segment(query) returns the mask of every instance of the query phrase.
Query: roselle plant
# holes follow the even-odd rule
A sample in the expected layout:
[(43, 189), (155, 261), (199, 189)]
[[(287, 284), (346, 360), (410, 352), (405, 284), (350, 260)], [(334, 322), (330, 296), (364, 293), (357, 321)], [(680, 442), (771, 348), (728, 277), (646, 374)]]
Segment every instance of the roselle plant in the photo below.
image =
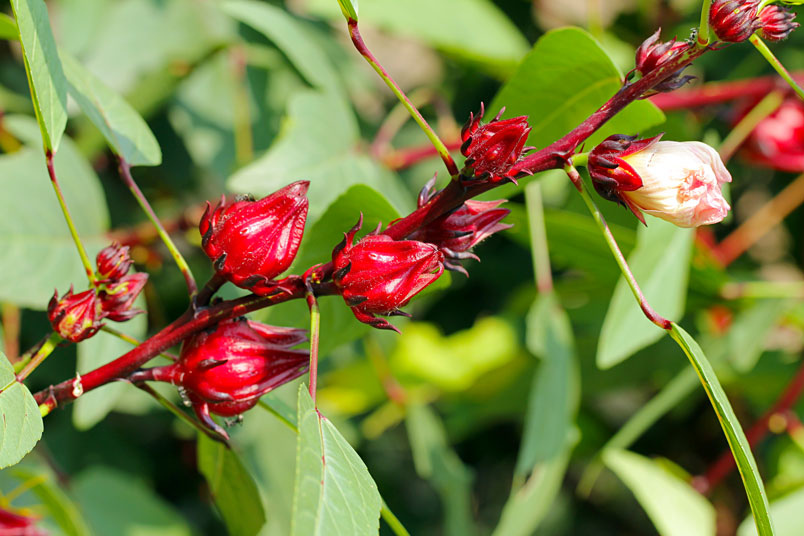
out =
[[(11, 14), (0, 18), (8, 74), (0, 126), (0, 186), (4, 187), (2, 313), (3, 341), (0, 449), (0, 534), (123, 534), (137, 530), (216, 534), (542, 534), (795, 534), (804, 523), (804, 428), (799, 420), (804, 276), (780, 244), (730, 264), (780, 230), (778, 224), (804, 201), (802, 166), (803, 90), (765, 42), (784, 51), (798, 39), (793, 9), (766, 1), (707, 0), (695, 7), (696, 29), (674, 33), (638, 16), (627, 27), (590, 12), (590, 31), (570, 26), (548, 31), (503, 11), (504, 4), (371, 1), (362, 14), (351, 0), (317, 0), (283, 7), (251, 0), (212, 2), (130, 0), (89, 8), (74, 2), (11, 0)], [(383, 61), (403, 35), (450, 54), (449, 68), (471, 72), (409, 89)], [(495, 96), (473, 79), (480, 72), (503, 84)], [(534, 1), (537, 18), (570, 13)], [(757, 209), (757, 198), (776, 190), (776, 180), (786, 181), (779, 195)], [(748, 76), (738, 80), (722, 67), (739, 62)], [(630, 490), (647, 515), (640, 514), (611, 473)], [(616, 520), (596, 510), (603, 502), (616, 506)], [(385, 101), (376, 83), (387, 85), (397, 102)], [(220, 516), (196, 503), (210, 497)], [(520, 31), (539, 36), (531, 50)], [(665, 124), (663, 111), (686, 110)], [(783, 437), (762, 444), (769, 430)], [(393, 150), (395, 137), (412, 145)], [(452, 114), (469, 118), (461, 129)]]

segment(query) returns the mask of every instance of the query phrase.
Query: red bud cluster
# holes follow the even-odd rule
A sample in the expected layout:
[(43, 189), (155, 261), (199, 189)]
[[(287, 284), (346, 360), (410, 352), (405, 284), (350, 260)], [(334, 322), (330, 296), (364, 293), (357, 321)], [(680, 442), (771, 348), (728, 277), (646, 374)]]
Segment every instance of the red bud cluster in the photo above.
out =
[(464, 172), (465, 176), (495, 181), (508, 180), (515, 180), (508, 173), (514, 165), (528, 149), (525, 145), (531, 128), (528, 124), (526, 115), (504, 120), (500, 120), (504, 107), (491, 122), (485, 124), (481, 122), (484, 112), (484, 107), (481, 103), (481, 109), (477, 116), (471, 114), (461, 133), (462, 144), (461, 151), (466, 158), (465, 165), (471, 170)]
[(735, 43), (744, 41), (750, 38), (752, 34), (760, 28), (760, 22), (758, 16), (758, 10), (761, 0), (713, 0), (710, 10), (709, 19), (710, 25), (720, 41)]
[(228, 206), (223, 198), (213, 210), (209, 204), (199, 226), (204, 251), (213, 262), (217, 273), (238, 286), (249, 290), (259, 295), (266, 295), (276, 290), (276, 283), (273, 279), (287, 269), (294, 259), (302, 239), (308, 208), (306, 193), (309, 185), (309, 181), (297, 181), (258, 201), (251, 199), (239, 199)]
[(169, 382), (182, 388), (194, 410), (204, 424), (226, 438), (226, 432), (212, 420), (210, 413), (228, 417), (238, 415), (255, 406), (260, 397), (277, 387), (302, 375), (308, 369), (309, 355), (307, 350), (291, 349), (306, 340), (305, 330), (270, 326), (240, 318), (224, 321), (210, 330), (195, 335), (185, 340), (179, 360), (171, 365), (151, 369), (152, 380)]
[[(683, 52), (690, 49), (692, 45), (685, 42), (678, 42), (675, 38), (667, 42), (659, 42), (661, 27), (650, 37), (644, 41), (636, 51), (635, 62), (635, 68), (643, 77), (678, 57)], [(647, 96), (660, 92), (665, 92), (677, 89), (693, 79), (693, 76), (681, 76), (683, 69), (680, 69), (655, 86)]]
[[(498, 208), (506, 200), (486, 201), (468, 200), (456, 210), (435, 220), (411, 234), (410, 239), (435, 244), (445, 256), (444, 266), (448, 269), (461, 272), (468, 275), (465, 270), (458, 261), (469, 258), (480, 260), (471, 252), (472, 248), (488, 237), (497, 232), (510, 228), (511, 225), (500, 223), (510, 212), (508, 209)], [(419, 207), (424, 206), (432, 196), (432, 181), (423, 190), (419, 197)]]
[(793, 11), (776, 5), (768, 5), (761, 10), (759, 14), (759, 33), (762, 38), (771, 41), (780, 41), (786, 39), (795, 28), (799, 27), (799, 23), (794, 21), (796, 15)]
[(362, 225), (362, 215), (357, 224), (345, 234), (344, 239), (332, 252), (333, 281), (346, 302), (358, 320), (379, 329), (398, 330), (386, 320), (374, 315), (404, 315), (398, 308), (407, 304), (413, 296), (432, 283), (444, 272), (443, 255), (435, 245), (413, 240), (394, 240), (386, 235), (368, 235), (355, 244), (354, 237)]

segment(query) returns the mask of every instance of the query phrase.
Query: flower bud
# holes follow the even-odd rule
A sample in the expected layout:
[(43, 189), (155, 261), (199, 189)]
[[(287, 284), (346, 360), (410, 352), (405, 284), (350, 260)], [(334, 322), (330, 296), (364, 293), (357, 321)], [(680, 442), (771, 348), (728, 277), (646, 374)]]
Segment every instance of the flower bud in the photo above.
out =
[(435, 245), (413, 240), (396, 241), (385, 235), (368, 235), (355, 244), (353, 238), (362, 225), (362, 214), (359, 222), (345, 236), (344, 240), (335, 248), (332, 255), (334, 283), (357, 319), (379, 329), (398, 330), (385, 319), (377, 318), (373, 315), (405, 315), (397, 309), (407, 304), (411, 298), (438, 278), (443, 272), (443, 255)]
[(211, 419), (209, 412), (226, 417), (238, 415), (255, 406), (260, 397), (277, 387), (300, 376), (307, 370), (309, 363), (309, 351), (290, 348), (307, 340), (304, 330), (270, 326), (243, 319), (234, 319), (222, 322), (209, 331), (204, 331), (185, 340), (179, 360), (171, 365), (151, 369), (155, 381), (167, 381), (182, 388), (189, 399), (196, 413), (205, 425), (226, 437), (226, 432)]
[[(434, 244), (445, 254), (446, 259), (444, 263), (445, 268), (463, 273), (467, 275), (465, 270), (458, 261), (468, 258), (479, 259), (469, 251), (476, 245), (492, 234), (513, 227), (499, 222), (511, 212), (507, 209), (497, 208), (506, 200), (486, 201), (469, 200), (456, 210), (451, 213), (441, 217), (411, 234), (409, 239)], [(427, 203), (427, 196), (420, 196), (419, 207)]]
[[(659, 42), (661, 29), (658, 29), (653, 35), (644, 41), (636, 51), (635, 62), (635, 69), (644, 77), (673, 59), (683, 52), (689, 49), (691, 45), (685, 42), (677, 42), (675, 38), (667, 42)], [(683, 67), (671, 75), (653, 88), (650, 94), (675, 90), (682, 86), (694, 78), (693, 76), (681, 76)]]
[(776, 111), (761, 121), (754, 129), (742, 147), (741, 154), (749, 161), (757, 165), (779, 170), (797, 173), (804, 172), (804, 103), (794, 96), (785, 100)]
[(796, 14), (790, 10), (776, 5), (767, 5), (759, 13), (759, 35), (763, 38), (770, 41), (780, 41), (785, 39), (800, 25), (794, 21)]
[(468, 176), (474, 176), (481, 179), (489, 178), (493, 180), (514, 179), (507, 176), (508, 171), (521, 157), (526, 150), (525, 145), (531, 128), (528, 124), (526, 115), (504, 120), (500, 120), (504, 107), (492, 121), (487, 124), (482, 124), (481, 120), (484, 113), (484, 107), (481, 103), (481, 109), (478, 115), (471, 114), (461, 133), (462, 144), (461, 151), (466, 158), (466, 166), (472, 170)]
[(682, 227), (693, 227), (720, 222), (727, 214), (730, 207), (721, 194), (721, 185), (732, 180), (716, 151), (702, 142), (686, 142), (658, 141), (659, 137), (637, 141), (625, 136), (612, 136), (591, 152), (589, 158), (589, 168), (595, 188), (603, 197), (627, 206), (644, 224), (643, 211)]
[(48, 304), (48, 318), (55, 332), (64, 339), (71, 342), (79, 342), (93, 336), (101, 327), (100, 321), (102, 317), (100, 304), (95, 290), (91, 289), (77, 294), (73, 294), (73, 287), (59, 299), (56, 291)]
[(266, 295), (277, 289), (272, 280), (290, 266), (298, 250), (302, 237), (308, 209), (308, 202), (305, 195), (309, 185), (309, 181), (297, 181), (258, 201), (246, 199), (238, 200), (228, 206), (224, 199), (213, 209), (208, 205), (199, 227), (202, 237), (202, 247), (209, 258), (213, 260), (216, 271), (234, 284), (260, 295)]
[(712, 0), (709, 17), (710, 26), (717, 36), (719, 40), (733, 43), (745, 41), (760, 27), (757, 10), (762, 0)]
[(97, 272), (100, 281), (113, 281), (121, 278), (127, 274), (133, 262), (129, 254), (129, 247), (120, 245), (116, 242), (101, 250), (96, 257)]
[(100, 292), (100, 300), (103, 313), (103, 316), (113, 321), (120, 322), (126, 321), (139, 314), (144, 313), (142, 309), (132, 309), (133, 304), (145, 285), (148, 279), (148, 274), (140, 272), (123, 277), (112, 283), (107, 284), (104, 290)]

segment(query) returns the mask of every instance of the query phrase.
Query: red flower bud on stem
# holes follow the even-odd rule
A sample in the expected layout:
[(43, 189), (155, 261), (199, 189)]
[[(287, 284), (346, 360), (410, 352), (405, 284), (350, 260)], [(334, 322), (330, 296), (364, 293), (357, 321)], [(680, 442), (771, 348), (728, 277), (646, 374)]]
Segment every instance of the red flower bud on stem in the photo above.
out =
[(219, 274), (239, 287), (247, 289), (259, 295), (267, 295), (278, 289), (273, 279), (287, 269), (294, 259), (302, 239), (308, 208), (306, 193), (309, 185), (309, 181), (297, 181), (260, 200), (240, 199), (229, 205), (223, 200), (213, 209), (208, 205), (199, 227), (202, 238), (202, 247)]
[(179, 360), (174, 364), (148, 370), (154, 381), (167, 381), (183, 389), (199, 419), (210, 429), (228, 439), (228, 434), (210, 417), (210, 413), (228, 417), (239, 415), (256, 405), (260, 397), (277, 387), (300, 376), (307, 370), (309, 362), (309, 351), (290, 348), (307, 340), (304, 330), (270, 326), (243, 319), (233, 319), (222, 322), (210, 330), (199, 333), (186, 339), (182, 348)]
[[(667, 42), (659, 42), (661, 27), (653, 35), (644, 41), (636, 51), (635, 62), (635, 69), (626, 75), (626, 79), (630, 79), (633, 72), (638, 71), (642, 77), (646, 76), (666, 63), (673, 60), (681, 53), (693, 46), (685, 42), (678, 42), (675, 38)], [(679, 88), (694, 78), (693, 76), (681, 76), (683, 68), (673, 74), (644, 94), (642, 98), (661, 92), (668, 92)]]
[(50, 301), (47, 310), (49, 320), (55, 332), (65, 340), (76, 343), (93, 336), (102, 326), (99, 321), (103, 318), (101, 305), (95, 290), (91, 289), (77, 294), (73, 293), (73, 287), (59, 299), (57, 290)]
[(775, 5), (767, 5), (759, 13), (759, 35), (763, 38), (769, 41), (780, 41), (785, 39), (793, 32), (800, 24), (794, 21), (796, 14), (792, 11), (783, 7)]
[(355, 244), (354, 237), (362, 225), (362, 214), (357, 224), (345, 234), (345, 239), (332, 251), (333, 281), (357, 319), (379, 329), (399, 330), (384, 319), (378, 318), (373, 315), (406, 315), (397, 309), (407, 304), (413, 296), (432, 283), (443, 273), (443, 255), (435, 245), (413, 240), (395, 240), (385, 235), (368, 235)]
[(712, 29), (720, 41), (735, 43), (744, 41), (750, 38), (752, 34), (760, 28), (760, 22), (758, 16), (758, 10), (761, 0), (713, 0), (710, 8), (709, 21)]
[(127, 274), (133, 262), (129, 254), (129, 247), (121, 245), (115, 242), (101, 250), (96, 257), (97, 271), (99, 277), (99, 281), (112, 281), (120, 279)]
[(508, 180), (515, 181), (508, 173), (511, 168), (529, 148), (524, 147), (531, 129), (528, 124), (526, 115), (504, 120), (500, 120), (504, 107), (492, 121), (486, 124), (480, 123), (484, 113), (484, 107), (481, 103), (481, 109), (478, 115), (470, 114), (470, 118), (462, 130), (461, 137), (462, 141), (461, 152), (466, 158), (464, 176), (495, 181)]
[(139, 314), (144, 313), (142, 309), (132, 309), (133, 304), (147, 282), (148, 278), (148, 274), (140, 272), (123, 277), (116, 281), (105, 285), (105, 289), (99, 293), (103, 315), (113, 321), (122, 322), (130, 319)]

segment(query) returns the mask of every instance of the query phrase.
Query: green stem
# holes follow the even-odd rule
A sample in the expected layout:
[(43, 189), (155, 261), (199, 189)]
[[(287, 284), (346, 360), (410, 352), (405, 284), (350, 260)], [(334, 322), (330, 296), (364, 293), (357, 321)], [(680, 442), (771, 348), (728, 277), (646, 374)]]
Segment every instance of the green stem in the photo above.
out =
[(784, 100), (784, 93), (781, 91), (774, 91), (768, 94), (741, 119), (731, 130), (728, 135), (721, 144), (718, 151), (723, 161), (727, 162), (760, 122), (777, 110)]
[[(646, 317), (653, 323), (662, 329), (669, 330), (672, 323), (655, 312), (647, 301), (613, 235), (602, 213), (584, 188), (579, 188), (580, 194), (602, 233), (625, 279), (633, 293)], [(564, 168), (570, 178), (576, 186), (582, 184), (579, 173), (571, 164)]]
[[(133, 346), (139, 346), (142, 342), (131, 336), (113, 328), (107, 325), (103, 325), (101, 330), (122, 340), (129, 343)], [(159, 354), (159, 355), (171, 361), (176, 361), (180, 358), (174, 354), (167, 352), (163, 352)]]
[(698, 30), (697, 42), (699, 46), (703, 47), (708, 45), (710, 41), (710, 34), (709, 19), (711, 4), (711, 0), (704, 0), (702, 6), (701, 11), (700, 22)]
[(155, 227), (157, 232), (184, 276), (190, 296), (194, 297), (198, 291), (196, 282), (188, 265), (143, 194), (133, 179), (131, 172), (130, 166), (122, 156), (118, 156), (120, 174), (123, 181), (132, 193), (142, 209)]
[(381, 515), (382, 517), (396, 536), (410, 536), (409, 532), (405, 528), (402, 524), (389, 508), (386, 502), (382, 498)]
[(309, 390), (314, 406), (316, 403), (317, 377), (319, 346), (320, 332), (320, 312), (318, 303), (310, 285), (308, 283), (307, 288), (306, 298), (310, 313), (310, 362), (309, 373), (310, 377)]
[(446, 166), (449, 173), (453, 178), (457, 177), (459, 172), (453, 159), (445, 145), (407, 96), (390, 75), (382, 66), (368, 48), (364, 42), (358, 28), (358, 24), (356, 20), (349, 18), (348, 23), (349, 32), (354, 46), (384, 81), (398, 99), (405, 107), (433, 145)]
[(159, 403), (181, 420), (189, 425), (193, 428), (203, 433), (208, 437), (218, 442), (227, 443), (220, 436), (210, 431), (199, 422), (192, 418), (173, 403), (157, 391), (145, 383), (136, 384), (137, 387), (151, 396)]
[(525, 187), (525, 195), (529, 226), (532, 258), (537, 288), (540, 293), (549, 293), (553, 288), (553, 284), (544, 219), (544, 214), (540, 183), (534, 180)]
[(47, 168), (51, 181), (53, 187), (58, 199), (63, 214), (80, 257), (90, 284), (94, 287), (96, 284), (95, 270), (88, 256), (79, 236), (67, 206), (60, 186), (56, 175), (52, 151), (48, 149), (46, 152), (46, 160)]
[(17, 375), (17, 381), (22, 382), (49, 356), (62, 339), (56, 332), (51, 334), (33, 355), (30, 360)]
[(775, 56), (762, 39), (756, 34), (755, 34), (750, 37), (750, 41), (765, 59), (790, 86), (798, 95), (800, 98), (804, 99), (804, 90), (798, 85), (789, 72)]

